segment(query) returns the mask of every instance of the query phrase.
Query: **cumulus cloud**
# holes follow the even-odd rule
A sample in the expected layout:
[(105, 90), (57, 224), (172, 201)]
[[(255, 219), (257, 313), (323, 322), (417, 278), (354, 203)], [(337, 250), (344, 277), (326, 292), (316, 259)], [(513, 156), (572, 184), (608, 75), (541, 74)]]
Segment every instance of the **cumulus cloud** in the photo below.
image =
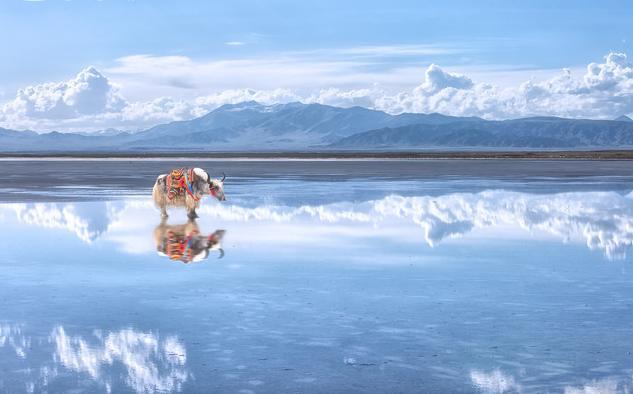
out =
[[(624, 53), (609, 53), (601, 63), (590, 63), (582, 76), (564, 68), (557, 76), (542, 80), (529, 80), (512, 87), (502, 87), (476, 81), (465, 75), (447, 70), (433, 63), (421, 74), (420, 84), (407, 89), (388, 89), (389, 83), (397, 85), (392, 69), (384, 78), (366, 71), (368, 64), (361, 62), (320, 61), (309, 64), (290, 59), (236, 60), (199, 63), (185, 56), (163, 56), (136, 55), (118, 59), (118, 66), (107, 70), (133, 87), (140, 79), (147, 85), (158, 86), (173, 92), (198, 91), (203, 81), (213, 80), (219, 86), (232, 85), (236, 87), (248, 83), (265, 87), (260, 89), (238, 88), (222, 89), (186, 98), (166, 96), (134, 101), (124, 98), (119, 87), (107, 77), (92, 67), (87, 68), (68, 81), (42, 84), (18, 90), (15, 98), (0, 106), (0, 126), (12, 128), (83, 130), (109, 127), (142, 128), (169, 121), (189, 119), (200, 116), (224, 104), (253, 100), (266, 104), (298, 101), (347, 107), (362, 106), (395, 114), (405, 112), (436, 112), (460, 116), (478, 116), (490, 119), (501, 119), (541, 115), (581, 118), (610, 118), (633, 113), (633, 66)], [(357, 84), (379, 79), (384, 83), (370, 83), (363, 87), (350, 87), (349, 83)], [(303, 82), (305, 89), (297, 88)]]
[(375, 87), (368, 89), (361, 89), (345, 90), (337, 88), (332, 88), (322, 89), (314, 93), (301, 101), (309, 103), (315, 103), (343, 107), (360, 106), (370, 108), (376, 108), (382, 97), (385, 97), (385, 92)]
[(206, 111), (192, 103), (187, 101), (170, 97), (161, 97), (150, 101), (129, 103), (120, 114), (121, 121), (128, 124), (151, 125), (166, 122), (184, 120), (190, 119), (204, 115)]
[(570, 70), (564, 68), (558, 76), (542, 81), (527, 81), (514, 88), (503, 88), (483, 83), (476, 83), (467, 77), (445, 71), (433, 64), (428, 68), (423, 83), (410, 92), (404, 92), (376, 103), (376, 107), (391, 112), (437, 112), (454, 115), (467, 116), (480, 116), (485, 118), (500, 119), (539, 115), (546, 115), (579, 118), (611, 118), (633, 112), (633, 67), (624, 53), (611, 53), (605, 57), (604, 63), (590, 63), (583, 77), (575, 77)]
[(427, 69), (425, 73), (425, 79), (422, 85), (420, 85), (416, 90), (426, 92), (433, 94), (447, 88), (462, 89), (470, 89), (474, 85), (471, 79), (463, 75), (446, 72), (438, 66), (432, 63)]
[[(70, 80), (27, 87), (18, 91), (16, 98), (0, 106), (0, 127), (46, 131), (52, 130), (81, 131), (115, 127), (134, 129), (149, 127), (161, 123), (180, 120), (186, 120), (201, 116), (224, 104), (254, 100), (266, 104), (285, 103), (293, 101), (301, 101), (303, 97), (288, 89), (257, 90), (251, 89), (229, 89), (187, 100), (166, 96), (144, 101), (129, 101), (124, 98), (115, 84), (93, 67), (89, 67)], [(163, 61), (163, 67), (184, 67), (187, 62), (186, 58), (173, 57)]]
[(105, 77), (93, 67), (88, 67), (80, 72), (72, 79), (64, 82), (48, 83), (27, 87), (18, 91), (15, 99), (4, 105), (4, 112), (14, 116), (22, 116), (32, 118), (65, 119), (97, 114), (120, 111), (126, 106), (126, 102), (118, 92), (116, 87)]

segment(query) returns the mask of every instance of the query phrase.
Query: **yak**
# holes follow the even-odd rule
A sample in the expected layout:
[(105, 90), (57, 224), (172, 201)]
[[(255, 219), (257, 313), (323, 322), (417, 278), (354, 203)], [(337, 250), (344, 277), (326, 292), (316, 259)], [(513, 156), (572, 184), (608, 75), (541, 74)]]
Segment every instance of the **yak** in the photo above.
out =
[(224, 188), (225, 175), (220, 179), (211, 179), (208, 173), (204, 170), (200, 168), (182, 168), (173, 170), (168, 174), (163, 174), (158, 176), (154, 185), (152, 194), (155, 204), (161, 211), (161, 215), (164, 219), (168, 216), (167, 211), (167, 207), (186, 207), (188, 218), (193, 219), (197, 218), (196, 209), (199, 207), (201, 198), (205, 195), (211, 195), (215, 197), (220, 201), (225, 201)]

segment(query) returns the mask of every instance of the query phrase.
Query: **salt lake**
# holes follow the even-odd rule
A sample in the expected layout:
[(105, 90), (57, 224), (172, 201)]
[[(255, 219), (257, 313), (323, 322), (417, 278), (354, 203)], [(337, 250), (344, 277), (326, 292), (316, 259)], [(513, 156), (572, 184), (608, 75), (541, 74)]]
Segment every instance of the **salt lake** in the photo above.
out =
[[(633, 389), (633, 268), (630, 248), (633, 243), (633, 166), (628, 162), (604, 161), (402, 160), (360, 161), (267, 161), (245, 160), (178, 161), (172, 160), (0, 161), (0, 392), (230, 392), (253, 393), (302, 392), (622, 392)], [(184, 211), (173, 210), (164, 222), (150, 200), (154, 177), (180, 165), (200, 165), (216, 176), (227, 173), (225, 203), (204, 199), (197, 222), (188, 222)], [(192, 238), (205, 240), (207, 248), (195, 247)]]

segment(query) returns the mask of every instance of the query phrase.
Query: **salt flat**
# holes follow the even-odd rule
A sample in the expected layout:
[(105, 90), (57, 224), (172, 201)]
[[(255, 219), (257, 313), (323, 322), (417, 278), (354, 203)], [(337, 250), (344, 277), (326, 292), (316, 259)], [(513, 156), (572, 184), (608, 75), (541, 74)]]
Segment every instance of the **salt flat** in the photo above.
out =
[(442, 161), (310, 162), (215, 161), (201, 164), (216, 174), (227, 172), (226, 203), (204, 200), (196, 226), (203, 235), (225, 230), (221, 244), (197, 262), (184, 262), (162, 252), (164, 235), (187, 223), (184, 212), (176, 211), (162, 224), (148, 194), (156, 174), (190, 162), (4, 162), (0, 180), (0, 235), (3, 253), (0, 264), (0, 390), (57, 392), (79, 387), (86, 392), (214, 391), (261, 392), (295, 391), (300, 392), (560, 392), (575, 390), (615, 392), (633, 389), (632, 372), (633, 296), (630, 248), (633, 241), (633, 176), (628, 162)]

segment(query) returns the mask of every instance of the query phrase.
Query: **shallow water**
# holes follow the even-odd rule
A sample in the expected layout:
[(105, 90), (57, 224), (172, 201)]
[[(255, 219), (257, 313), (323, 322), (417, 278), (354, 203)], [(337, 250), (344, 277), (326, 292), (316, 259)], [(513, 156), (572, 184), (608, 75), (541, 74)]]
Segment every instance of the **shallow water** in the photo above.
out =
[[(622, 392), (633, 389), (633, 274), (630, 248), (633, 241), (633, 177), (628, 163), (618, 162), (541, 162), (395, 161), (378, 163), (296, 162), (208, 162), (205, 166), (228, 174), (225, 204), (205, 199), (196, 224), (187, 223), (184, 212), (174, 210), (165, 224), (148, 197), (153, 177), (176, 162), (116, 162), (4, 162), (0, 181), (0, 312), (0, 392), (155, 392), (592, 392)], [(215, 237), (209, 250), (166, 248), (169, 240)]]

